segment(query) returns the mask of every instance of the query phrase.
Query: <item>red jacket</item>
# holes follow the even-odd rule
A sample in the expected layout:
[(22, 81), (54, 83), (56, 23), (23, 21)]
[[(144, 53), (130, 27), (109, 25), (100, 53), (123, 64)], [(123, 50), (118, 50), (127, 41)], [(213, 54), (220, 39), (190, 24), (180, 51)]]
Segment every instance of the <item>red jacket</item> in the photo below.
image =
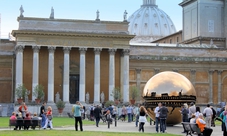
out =
[[(20, 112), (22, 112), (22, 106), (20, 106), (19, 109)], [(25, 111), (26, 109), (27, 111), (27, 106), (23, 106)]]

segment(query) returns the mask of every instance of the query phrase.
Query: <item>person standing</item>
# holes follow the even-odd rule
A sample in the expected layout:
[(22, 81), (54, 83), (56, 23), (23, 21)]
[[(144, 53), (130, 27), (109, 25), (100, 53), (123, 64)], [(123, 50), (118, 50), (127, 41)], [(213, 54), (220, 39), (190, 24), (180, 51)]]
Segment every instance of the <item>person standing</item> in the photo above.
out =
[(101, 108), (98, 104), (94, 110), (94, 115), (96, 122), (96, 127), (98, 127), (101, 116)]
[(190, 104), (190, 107), (188, 108), (189, 112), (189, 122), (192, 117), (192, 115), (196, 113), (196, 107), (194, 103), (192, 101)]
[(22, 115), (23, 119), (24, 119), (27, 112), (27, 107), (25, 103), (26, 102), (22, 102), (21, 106), (19, 107), (18, 111), (22, 113)]
[(159, 112), (160, 116), (159, 114), (160, 120), (160, 122), (161, 130), (164, 134), (165, 133), (166, 127), (166, 120), (168, 115), (166, 114), (168, 114), (168, 110), (165, 106), (165, 103), (163, 103), (161, 108), (160, 108), (158, 112)]
[[(189, 122), (188, 115), (189, 111), (188, 110), (188, 106), (186, 102), (183, 106), (182, 110), (180, 111), (182, 116), (182, 121), (185, 122)], [(184, 129), (183, 133), (186, 133), (186, 130)]]
[[(162, 105), (161, 103), (158, 103), (158, 105), (155, 109), (154, 114), (155, 112), (155, 120), (156, 130), (157, 134), (159, 132), (158, 127), (159, 129), (160, 120), (160, 116), (159, 112), (158, 112)], [(161, 129), (161, 125), (160, 128), (160, 133), (162, 130)]]
[(78, 121), (80, 125), (80, 130), (83, 131), (82, 122), (81, 113), (80, 109), (84, 107), (83, 106), (79, 101), (77, 101), (75, 106), (74, 104), (72, 108), (72, 113), (74, 114), (75, 120), (75, 130), (78, 131)]
[(139, 112), (139, 133), (142, 129), (142, 132), (144, 132), (144, 126), (145, 122), (147, 122), (146, 116), (147, 112), (147, 111), (144, 106), (141, 106)]
[(140, 104), (138, 104), (138, 107), (135, 107), (135, 114), (136, 118), (135, 123), (136, 127), (138, 127), (139, 118), (140, 108)]
[(204, 109), (203, 113), (205, 116), (205, 121), (208, 129), (209, 128), (211, 127), (211, 122), (213, 114), (213, 111), (211, 109), (209, 104), (206, 105), (208, 106)]
[(46, 129), (48, 125), (49, 122), (50, 129), (53, 129), (52, 120), (52, 108), (49, 106), (48, 106), (46, 114), (46, 118), (45, 125), (44, 124), (43, 129)]
[(45, 116), (46, 110), (45, 111), (46, 102), (43, 102), (43, 103), (40, 109), (40, 117), (42, 118), (41, 122), (41, 126), (44, 127), (46, 119), (46, 114)]
[(213, 113), (211, 122), (211, 126), (214, 127), (215, 127), (215, 124), (216, 112), (213, 107), (212, 105), (211, 107), (210, 107)]
[(130, 123), (132, 121), (131, 117), (132, 119), (132, 113), (133, 109), (132, 109), (131, 105), (127, 105), (129, 106), (126, 108), (128, 116), (128, 122)]
[(227, 122), (227, 115), (225, 115), (223, 114), (227, 111), (227, 107), (226, 106), (224, 107), (219, 111), (221, 112), (220, 115), (219, 115), (222, 121), (220, 122), (222, 122), (221, 127), (221, 128), (223, 132), (223, 136), (227, 136), (227, 131), (226, 127), (227, 123), (226, 120)]

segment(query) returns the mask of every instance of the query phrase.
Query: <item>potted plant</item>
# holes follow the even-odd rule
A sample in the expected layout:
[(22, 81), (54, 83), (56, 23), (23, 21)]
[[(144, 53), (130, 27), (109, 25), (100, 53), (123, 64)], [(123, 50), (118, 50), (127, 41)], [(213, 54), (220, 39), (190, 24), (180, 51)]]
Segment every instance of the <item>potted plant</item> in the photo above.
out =
[(23, 100), (25, 97), (27, 89), (26, 88), (23, 84), (22, 84), (18, 85), (18, 86), (15, 90), (15, 94), (17, 97), (18, 102), (20, 105), (23, 101)]
[(58, 108), (59, 114), (62, 114), (63, 110), (65, 107), (65, 102), (64, 102), (61, 100), (60, 100), (56, 102), (56, 107)]
[(45, 94), (43, 90), (44, 90), (44, 87), (41, 85), (36, 85), (33, 92), (33, 96), (37, 97), (36, 98), (35, 100), (38, 105), (40, 103), (40, 99), (41, 101), (43, 99)]
[(119, 87), (115, 87), (117, 88), (113, 88), (115, 89), (113, 90), (111, 95), (114, 97), (115, 104), (117, 104), (118, 105), (121, 98), (121, 92)]
[(139, 95), (139, 89), (135, 86), (131, 86), (130, 92), (131, 100), (130, 99), (131, 104), (135, 104), (135, 102)]

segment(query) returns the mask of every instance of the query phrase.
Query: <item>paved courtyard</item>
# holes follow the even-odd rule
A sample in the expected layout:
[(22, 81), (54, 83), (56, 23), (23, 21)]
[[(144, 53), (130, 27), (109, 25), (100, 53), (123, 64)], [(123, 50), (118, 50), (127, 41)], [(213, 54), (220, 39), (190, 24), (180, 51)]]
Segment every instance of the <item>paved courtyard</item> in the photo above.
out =
[[(108, 130), (107, 125), (100, 125), (98, 128), (94, 125), (87, 125), (83, 127), (84, 129), (84, 131), (100, 131), (117, 132), (138, 132), (138, 127), (135, 127), (135, 122), (130, 123), (126, 122), (118, 121), (117, 123), (117, 127), (114, 126), (114, 123), (113, 123)], [(177, 125), (175, 126), (167, 127), (167, 133), (175, 134), (185, 136), (185, 135), (186, 134), (182, 133), (183, 129), (181, 125)], [(155, 128), (155, 126), (148, 123), (146, 123), (145, 126), (145, 133), (156, 133)], [(221, 136), (222, 134), (222, 132), (220, 126), (218, 126), (211, 128), (214, 130), (212, 134), (214, 136)], [(74, 127), (70, 126), (72, 127), (68, 127), (54, 128), (56, 130), (75, 130)], [(8, 128), (4, 128), (6, 129), (0, 129), (1, 130), (11, 130)], [(48, 132), (48, 129), (47, 130)]]

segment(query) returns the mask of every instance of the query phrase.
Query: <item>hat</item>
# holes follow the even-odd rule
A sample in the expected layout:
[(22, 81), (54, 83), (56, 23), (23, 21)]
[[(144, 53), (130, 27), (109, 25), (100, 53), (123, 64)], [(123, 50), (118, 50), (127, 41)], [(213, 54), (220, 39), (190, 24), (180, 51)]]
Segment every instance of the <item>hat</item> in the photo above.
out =
[(190, 106), (193, 106), (194, 104), (194, 102), (192, 102), (191, 101)]

